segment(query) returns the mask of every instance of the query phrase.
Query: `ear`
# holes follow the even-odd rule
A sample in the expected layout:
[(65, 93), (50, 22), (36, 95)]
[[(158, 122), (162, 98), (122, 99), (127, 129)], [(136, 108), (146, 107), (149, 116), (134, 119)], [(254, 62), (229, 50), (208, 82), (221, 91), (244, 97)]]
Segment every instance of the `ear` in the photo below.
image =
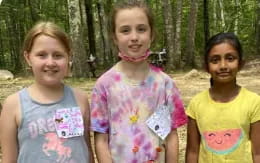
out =
[(118, 45), (118, 42), (116, 37), (115, 34), (112, 36), (113, 41), (116, 46)]
[(30, 54), (26, 51), (25, 50), (23, 54), (26, 61), (29, 66), (31, 67), (31, 63), (29, 55)]
[(206, 72), (209, 73), (209, 69), (208, 64), (204, 63), (203, 62), (203, 67)]

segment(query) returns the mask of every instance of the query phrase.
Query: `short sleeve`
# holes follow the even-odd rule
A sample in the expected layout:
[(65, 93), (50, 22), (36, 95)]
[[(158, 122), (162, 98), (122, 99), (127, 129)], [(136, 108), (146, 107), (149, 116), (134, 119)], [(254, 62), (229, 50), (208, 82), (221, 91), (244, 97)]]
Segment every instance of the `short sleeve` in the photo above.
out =
[(187, 111), (185, 111), (187, 116), (193, 118), (191, 119), (196, 119), (195, 112), (194, 111), (195, 105), (195, 101), (196, 100), (192, 99), (189, 104), (186, 110)]
[(107, 98), (106, 94), (105, 89), (100, 86), (98, 86), (96, 85), (93, 90), (92, 92), (90, 110), (91, 108), (91, 130), (97, 132), (104, 133), (108, 133), (109, 129), (108, 113), (107, 104)]
[(256, 102), (252, 102), (255, 104), (253, 104), (253, 108), (251, 116), (251, 122), (249, 123), (254, 123), (258, 121), (260, 121), (260, 96), (257, 95), (256, 100), (253, 100)]
[(172, 80), (167, 83), (166, 84), (166, 95), (167, 105), (170, 109), (171, 107), (171, 117), (172, 121), (171, 128), (174, 129), (175, 129), (187, 123), (187, 117), (184, 110), (184, 106), (182, 101), (180, 95), (179, 91)]

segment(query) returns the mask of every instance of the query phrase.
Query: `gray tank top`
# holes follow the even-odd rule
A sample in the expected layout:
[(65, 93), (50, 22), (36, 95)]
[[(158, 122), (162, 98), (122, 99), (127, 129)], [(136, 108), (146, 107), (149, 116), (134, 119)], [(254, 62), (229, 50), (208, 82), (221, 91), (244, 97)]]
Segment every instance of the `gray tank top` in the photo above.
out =
[(59, 109), (69, 108), (78, 106), (75, 99), (72, 89), (64, 85), (64, 95), (62, 99), (54, 103), (42, 104), (38, 102), (33, 100), (29, 95), (27, 88), (22, 89), (19, 93), (21, 106), (22, 115), (21, 124), (18, 130), (19, 153), (18, 158), (18, 163), (88, 163), (89, 154), (88, 153), (88, 149), (85, 141), (84, 136), (80, 136), (69, 138), (59, 138), (56, 132), (54, 118), (55, 111)]

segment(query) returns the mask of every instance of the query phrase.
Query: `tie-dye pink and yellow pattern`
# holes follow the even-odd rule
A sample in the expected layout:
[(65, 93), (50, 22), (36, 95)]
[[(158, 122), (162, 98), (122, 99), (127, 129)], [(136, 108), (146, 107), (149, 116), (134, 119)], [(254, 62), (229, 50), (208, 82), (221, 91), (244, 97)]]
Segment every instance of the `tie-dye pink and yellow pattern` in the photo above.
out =
[(113, 163), (142, 163), (150, 161), (153, 161), (157, 163), (164, 163), (164, 150), (163, 141), (157, 136), (147, 127), (145, 122), (150, 115), (161, 105), (167, 105), (170, 110), (172, 122), (171, 123), (171, 128), (174, 129), (179, 127), (187, 122), (187, 118), (185, 114), (183, 104), (179, 94), (179, 92), (171, 78), (163, 72), (156, 68), (151, 66), (150, 71), (146, 79), (141, 82), (135, 82), (128, 80), (126, 76), (114, 67), (101, 76), (98, 80), (92, 92), (91, 107), (91, 129), (96, 132), (109, 134), (109, 146), (113, 161)]

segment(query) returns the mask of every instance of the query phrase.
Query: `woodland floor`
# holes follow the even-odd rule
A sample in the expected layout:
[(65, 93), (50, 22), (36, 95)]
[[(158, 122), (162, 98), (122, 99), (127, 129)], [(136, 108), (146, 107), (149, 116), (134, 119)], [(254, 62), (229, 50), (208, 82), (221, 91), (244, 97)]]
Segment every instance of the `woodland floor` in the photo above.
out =
[[(194, 95), (203, 90), (209, 88), (209, 76), (206, 72), (193, 70), (191, 72), (185, 73), (169, 74), (174, 80), (181, 93), (185, 106), (187, 106), (189, 101)], [(247, 63), (243, 70), (238, 73), (237, 81), (240, 85), (245, 87), (252, 91), (257, 92), (260, 96), (260, 60), (254, 60)], [(0, 81), (0, 102), (2, 103), (4, 99), (9, 95), (29, 85), (33, 82), (32, 78), (15, 78), (14, 80)], [(76, 79), (78, 80), (71, 79), (65, 80), (69, 85), (80, 88), (86, 91), (90, 95), (93, 86), (95, 82), (95, 79)], [(186, 126), (182, 126), (178, 131), (180, 142), (180, 146), (179, 148), (180, 152), (179, 163), (184, 163), (184, 159), (186, 142)]]

